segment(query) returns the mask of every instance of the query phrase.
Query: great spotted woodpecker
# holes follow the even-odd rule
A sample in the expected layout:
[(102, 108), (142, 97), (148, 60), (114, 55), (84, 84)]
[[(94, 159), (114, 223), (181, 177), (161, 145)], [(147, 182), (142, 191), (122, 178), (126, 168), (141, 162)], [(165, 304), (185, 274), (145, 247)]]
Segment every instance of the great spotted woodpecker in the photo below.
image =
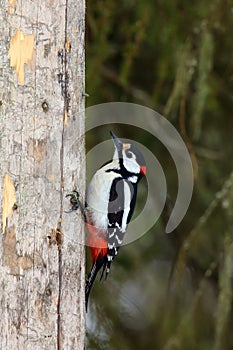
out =
[(85, 207), (80, 203), (78, 192), (75, 191), (69, 195), (72, 206), (71, 210), (75, 210), (81, 208), (86, 223), (87, 235), (87, 244), (89, 247), (92, 259), (92, 267), (87, 279), (85, 292), (86, 296), (86, 311), (90, 293), (98, 272), (102, 267), (101, 280), (105, 273), (105, 279), (109, 272), (111, 264), (118, 252), (123, 240), (126, 230), (134, 211), (137, 195), (137, 185), (142, 176), (146, 174), (146, 166), (144, 158), (140, 151), (133, 145), (129, 143), (123, 143), (110, 131), (115, 147), (115, 151), (112, 160), (103, 165), (94, 175), (87, 189)]

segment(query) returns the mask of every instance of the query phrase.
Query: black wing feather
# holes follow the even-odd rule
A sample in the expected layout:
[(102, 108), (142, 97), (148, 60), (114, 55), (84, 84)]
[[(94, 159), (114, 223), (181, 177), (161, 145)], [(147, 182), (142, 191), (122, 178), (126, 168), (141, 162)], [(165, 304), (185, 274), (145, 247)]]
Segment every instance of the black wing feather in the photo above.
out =
[(107, 266), (106, 275), (108, 274), (111, 264), (112, 260), (114, 259), (118, 252), (120, 246), (123, 240), (125, 233), (122, 229), (122, 222), (124, 213), (125, 203), (125, 199), (124, 186), (126, 181), (129, 186), (131, 192), (130, 205), (130, 209), (127, 220), (127, 225), (132, 217), (134, 211), (137, 193), (137, 186), (133, 186), (132, 183), (121, 177), (115, 179), (112, 184), (110, 192), (109, 204), (108, 209), (108, 219), (109, 223), (108, 232), (108, 245)]

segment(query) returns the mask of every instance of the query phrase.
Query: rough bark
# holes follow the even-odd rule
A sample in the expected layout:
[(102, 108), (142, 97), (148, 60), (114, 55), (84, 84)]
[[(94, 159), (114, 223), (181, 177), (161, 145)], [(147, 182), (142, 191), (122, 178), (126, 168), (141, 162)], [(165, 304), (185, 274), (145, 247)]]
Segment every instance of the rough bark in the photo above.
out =
[(77, 187), (83, 196), (85, 174), (84, 125), (84, 0), (16, 1), (1, 1), (0, 8), (0, 150), (0, 178), (1, 212), (2, 221), (0, 239), (0, 349), (83, 349), (85, 333), (84, 286), (84, 247), (81, 243), (83, 235), (83, 224), (79, 213), (66, 214), (68, 199), (64, 198), (68, 191)]

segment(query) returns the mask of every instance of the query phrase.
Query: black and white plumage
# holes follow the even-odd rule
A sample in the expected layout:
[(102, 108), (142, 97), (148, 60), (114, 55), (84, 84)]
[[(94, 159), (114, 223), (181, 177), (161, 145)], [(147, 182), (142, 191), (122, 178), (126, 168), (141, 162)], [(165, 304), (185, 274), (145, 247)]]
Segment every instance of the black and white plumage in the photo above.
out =
[(102, 268), (101, 279), (104, 273), (106, 278), (109, 272), (111, 264), (117, 253), (123, 241), (126, 230), (134, 211), (137, 195), (137, 185), (142, 176), (146, 174), (146, 168), (145, 161), (140, 151), (133, 145), (129, 143), (122, 143), (111, 131), (111, 136), (113, 140), (115, 148), (113, 159), (96, 171), (88, 187), (86, 195), (86, 212), (87, 242), (92, 257), (93, 265), (86, 282), (86, 308), (89, 295), (98, 271)]

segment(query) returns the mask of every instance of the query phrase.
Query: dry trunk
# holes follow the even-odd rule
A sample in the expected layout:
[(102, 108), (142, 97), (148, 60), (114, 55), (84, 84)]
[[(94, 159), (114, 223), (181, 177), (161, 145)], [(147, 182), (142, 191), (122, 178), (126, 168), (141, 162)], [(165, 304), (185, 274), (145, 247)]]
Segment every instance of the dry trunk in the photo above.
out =
[(84, 0), (23, 1), (9, 0), (1, 2), (0, 9), (0, 190), (2, 205), (2, 225), (0, 242), (0, 349), (59, 349), (84, 349), (85, 332), (84, 289), (84, 247), (81, 243), (83, 234), (83, 225), (79, 214), (66, 214), (64, 210), (69, 200), (64, 198), (66, 193), (76, 187), (83, 193), (85, 177), (84, 124)]

